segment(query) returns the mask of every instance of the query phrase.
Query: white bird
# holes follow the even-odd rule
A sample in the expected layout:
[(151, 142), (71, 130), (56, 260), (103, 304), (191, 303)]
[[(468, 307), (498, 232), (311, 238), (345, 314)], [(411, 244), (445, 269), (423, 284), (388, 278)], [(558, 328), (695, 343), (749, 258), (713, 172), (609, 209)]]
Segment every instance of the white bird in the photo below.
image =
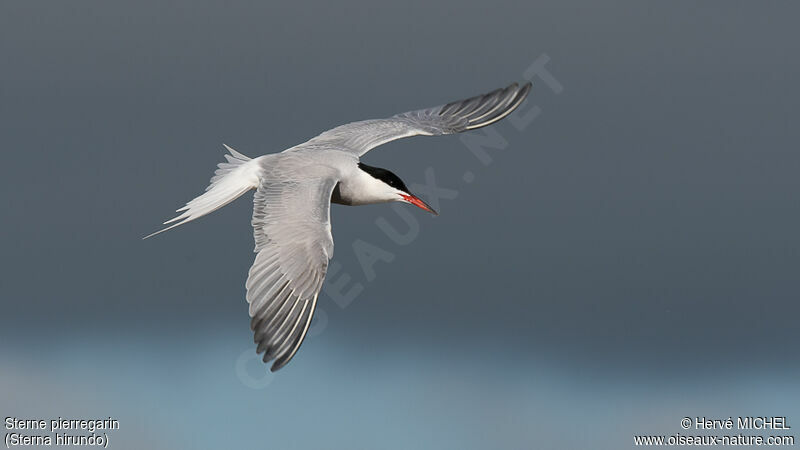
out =
[(411, 193), (400, 178), (388, 170), (369, 166), (360, 162), (360, 157), (376, 146), (404, 137), (451, 134), (487, 126), (505, 117), (518, 107), (529, 93), (532, 84), (514, 84), (482, 95), (436, 107), (403, 113), (384, 119), (354, 122), (331, 129), (308, 141), (279, 153), (265, 155), (252, 159), (227, 146), (226, 162), (220, 163), (205, 192), (176, 211), (182, 214), (165, 222), (168, 227), (148, 235), (144, 239), (199, 218), (220, 208), (255, 188), (253, 222), (256, 256), (246, 282), (246, 295), (257, 354), (264, 353), (263, 362), (275, 360), (270, 370), (275, 371), (287, 364), (297, 352), (309, 328), (333, 249), (330, 219), (330, 204), (359, 205), (399, 201), (409, 203), (437, 215), (429, 205)]

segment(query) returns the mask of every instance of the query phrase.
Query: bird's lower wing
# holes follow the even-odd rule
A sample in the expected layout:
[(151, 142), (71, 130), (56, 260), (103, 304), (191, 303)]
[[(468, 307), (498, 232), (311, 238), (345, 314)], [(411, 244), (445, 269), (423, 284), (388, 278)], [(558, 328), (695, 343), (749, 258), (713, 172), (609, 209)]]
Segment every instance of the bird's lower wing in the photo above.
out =
[(251, 323), (258, 354), (264, 352), (264, 362), (276, 359), (270, 370), (276, 371), (290, 361), (301, 345), (310, 325), (317, 299), (334, 249), (330, 225), (330, 198), (337, 181), (332, 178), (316, 178), (299, 181), (262, 181), (254, 197), (253, 223), (257, 254), (246, 283)]
[(419, 135), (436, 135), (457, 133), (486, 126), (504, 118), (520, 105), (531, 89), (531, 82), (520, 86), (516, 83), (503, 88), (481, 95), (435, 107), (402, 113), (389, 118), (354, 122), (331, 129), (310, 140), (305, 144), (331, 146), (350, 151), (360, 156), (366, 153), (372, 148), (397, 139)]

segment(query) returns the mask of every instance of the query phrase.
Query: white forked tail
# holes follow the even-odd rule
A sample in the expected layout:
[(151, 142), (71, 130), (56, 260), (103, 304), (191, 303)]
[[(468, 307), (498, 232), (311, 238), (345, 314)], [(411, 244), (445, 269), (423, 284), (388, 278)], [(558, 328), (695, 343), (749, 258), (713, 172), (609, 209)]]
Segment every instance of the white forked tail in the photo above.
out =
[(172, 225), (144, 237), (145, 239), (196, 219), (212, 212), (226, 205), (250, 190), (259, 187), (259, 167), (258, 162), (236, 151), (227, 145), (223, 144), (230, 153), (225, 155), (227, 162), (220, 163), (206, 190), (206, 192), (190, 201), (175, 212), (183, 212), (179, 215), (163, 223)]

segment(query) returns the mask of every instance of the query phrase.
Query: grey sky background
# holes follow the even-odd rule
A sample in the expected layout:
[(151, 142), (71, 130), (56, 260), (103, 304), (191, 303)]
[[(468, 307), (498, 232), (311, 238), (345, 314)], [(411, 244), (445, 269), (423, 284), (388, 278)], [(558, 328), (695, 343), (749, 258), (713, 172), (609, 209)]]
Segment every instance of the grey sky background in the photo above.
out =
[[(674, 434), (680, 417), (713, 413), (785, 415), (799, 412), (796, 389), (800, 276), (800, 156), (797, 7), (786, 3), (726, 2), (399, 2), (277, 3), (29, 1), (0, 4), (0, 134), (3, 144), (0, 320), (3, 415), (116, 414), (142, 430), (122, 432), (122, 441), (135, 448), (146, 435), (168, 447), (217, 448), (225, 441), (201, 427), (230, 431), (241, 446), (273, 441), (277, 448), (338, 447), (343, 448), (476, 447), (499, 443), (511, 448), (562, 443), (608, 449), (628, 446), (634, 433)], [(335, 261), (364, 291), (344, 310), (324, 294), (319, 305), (327, 318), (287, 368), (267, 379), (255, 361), (247, 362), (247, 375), (270, 385), (252, 390), (242, 380), (236, 359), (252, 350), (243, 285), (252, 260), (251, 195), (206, 218), (144, 242), (139, 240), (205, 187), (223, 153), (223, 142), (250, 156), (282, 150), (339, 124), (450, 102), (522, 80), (525, 69), (541, 55), (564, 90), (557, 94), (538, 78), (525, 108), (541, 107), (541, 114), (522, 132), (505, 120), (493, 128), (509, 142), (485, 167), (456, 136), (400, 140), (369, 153), (363, 161), (395, 172), (408, 183), (423, 183), (430, 168), (439, 186), (459, 191), (455, 199), (441, 199), (439, 218), (406, 208), (419, 224), (419, 236), (408, 245), (396, 245), (375, 223), (381, 217), (400, 230), (405, 224), (391, 206), (332, 207)], [(392, 263), (376, 262), (374, 279), (368, 280), (352, 249), (359, 239), (394, 255)], [(586, 428), (566, 438), (566, 416), (577, 411)], [(296, 420), (311, 420), (321, 433), (307, 436)], [(66, 394), (82, 384), (92, 394), (75, 401)], [(212, 410), (239, 426), (207, 422)], [(621, 415), (596, 417), (612, 403)]]

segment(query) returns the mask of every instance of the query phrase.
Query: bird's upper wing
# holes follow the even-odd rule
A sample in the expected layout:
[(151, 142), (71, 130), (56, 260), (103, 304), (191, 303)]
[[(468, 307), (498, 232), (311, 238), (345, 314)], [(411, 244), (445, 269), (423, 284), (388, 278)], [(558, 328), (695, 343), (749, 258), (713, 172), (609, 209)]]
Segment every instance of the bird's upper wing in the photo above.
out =
[(419, 135), (432, 135), (451, 134), (487, 126), (507, 116), (523, 101), (530, 91), (531, 84), (529, 81), (520, 87), (517, 83), (485, 94), (435, 107), (402, 113), (385, 119), (368, 120), (346, 124), (329, 130), (310, 140), (307, 144), (315, 145), (334, 146), (361, 156), (373, 148), (396, 139)]
[(254, 199), (253, 223), (257, 255), (249, 273), (246, 284), (251, 324), (258, 353), (264, 352), (264, 362), (275, 359), (271, 371), (279, 370), (292, 358), (302, 343), (310, 324), (318, 297), (333, 250), (333, 242), (330, 225), (330, 198), (337, 181), (332, 175), (321, 175), (312, 172), (312, 177), (297, 177), (284, 173), (277, 178), (263, 177)]

